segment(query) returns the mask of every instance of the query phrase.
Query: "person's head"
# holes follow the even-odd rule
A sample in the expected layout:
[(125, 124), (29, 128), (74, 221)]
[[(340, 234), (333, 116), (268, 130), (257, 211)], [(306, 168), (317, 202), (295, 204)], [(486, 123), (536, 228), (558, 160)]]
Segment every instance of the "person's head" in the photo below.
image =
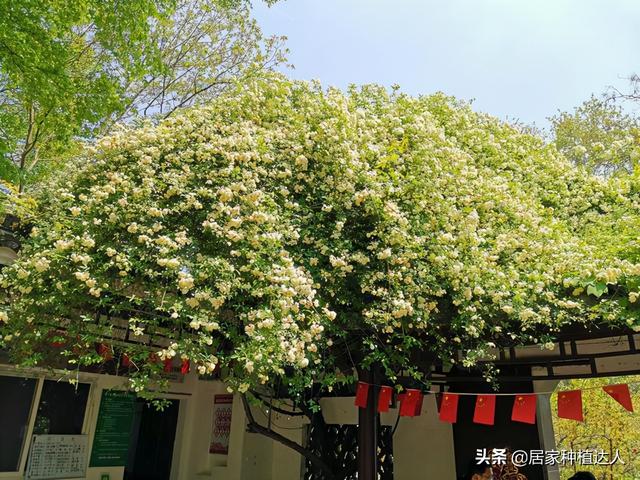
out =
[(596, 480), (596, 477), (591, 472), (583, 471), (579, 471), (581, 472), (577, 472), (568, 480)]
[(492, 480), (493, 476), (492, 470), (490, 465), (486, 463), (478, 464), (475, 460), (470, 463), (467, 472), (466, 480)]

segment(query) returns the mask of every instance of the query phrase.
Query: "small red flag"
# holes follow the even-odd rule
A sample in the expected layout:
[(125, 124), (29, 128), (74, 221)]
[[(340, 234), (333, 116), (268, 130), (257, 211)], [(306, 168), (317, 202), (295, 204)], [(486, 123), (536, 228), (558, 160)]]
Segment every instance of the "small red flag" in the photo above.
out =
[(65, 346), (65, 341), (67, 336), (64, 332), (58, 331), (53, 331), (55, 332), (50, 332), (50, 336), (57, 337), (59, 338), (57, 340), (53, 340), (51, 341), (51, 345), (56, 348), (61, 348)]
[(610, 385), (603, 387), (604, 391), (608, 394), (624, 407), (624, 408), (630, 412), (634, 412), (633, 408), (630, 392), (627, 384), (618, 384), (614, 385)]
[(129, 356), (125, 353), (123, 353), (121, 357), (121, 365), (124, 367), (129, 367), (131, 364), (131, 360)]
[(511, 420), (531, 424), (535, 424), (536, 420), (536, 394), (524, 394), (522, 395), (516, 395), (513, 406)]
[(165, 373), (171, 373), (172, 371), (172, 359), (168, 358), (166, 358), (163, 362), (163, 369)]
[(388, 412), (390, 404), (392, 398), (393, 388), (389, 386), (382, 386), (380, 389), (378, 401), (378, 412)]
[(414, 413), (415, 416), (420, 416), (422, 408), (424, 396), (421, 392), (419, 395), (419, 398), (416, 404), (416, 407)]
[(407, 389), (406, 393), (402, 396), (401, 401), (399, 415), (402, 416), (409, 416), (411, 417), (416, 416), (416, 411), (420, 403), (421, 406), (421, 400), (422, 394), (420, 390), (414, 389)]
[(477, 395), (473, 421), (475, 423), (489, 425), (494, 425), (495, 410), (496, 396), (491, 394)]
[(181, 374), (184, 375), (188, 374), (190, 370), (190, 361), (187, 359), (183, 359), (181, 365)]
[(98, 346), (98, 354), (104, 359), (102, 360), (108, 361), (112, 359), (113, 355), (110, 348), (106, 345), (102, 343), (101, 342)]
[(573, 390), (571, 391), (562, 391), (558, 393), (558, 417), (567, 419), (571, 419), (579, 421), (583, 421), (582, 401), (581, 390)]
[(441, 398), (441, 401), (439, 417), (441, 421), (452, 423), (456, 423), (457, 419), (457, 415), (459, 395), (452, 393), (444, 393)]
[(366, 408), (368, 399), (368, 395), (370, 384), (363, 382), (358, 382), (357, 387), (355, 401), (355, 405), (361, 408)]

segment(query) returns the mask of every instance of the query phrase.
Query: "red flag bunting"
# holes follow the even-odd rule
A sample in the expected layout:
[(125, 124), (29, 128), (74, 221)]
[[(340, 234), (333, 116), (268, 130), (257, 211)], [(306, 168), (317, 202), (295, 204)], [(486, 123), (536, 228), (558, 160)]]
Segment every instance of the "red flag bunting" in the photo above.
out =
[(53, 331), (55, 332), (50, 332), (49, 336), (52, 337), (59, 337), (55, 340), (51, 340), (51, 345), (56, 348), (61, 348), (65, 346), (65, 340), (67, 336), (65, 332), (57, 331)]
[(627, 384), (618, 384), (616, 385), (611, 385), (603, 387), (604, 391), (617, 401), (621, 405), (630, 412), (634, 412), (630, 393), (629, 388)]
[(407, 389), (406, 393), (402, 395), (399, 414), (401, 416), (416, 416), (416, 412), (419, 405), (421, 405), (422, 394), (420, 390), (414, 389)]
[(477, 395), (473, 421), (475, 423), (489, 425), (494, 425), (495, 409), (496, 396), (491, 394)]
[(124, 367), (129, 367), (131, 364), (131, 360), (129, 356), (125, 353), (123, 353), (121, 357), (121, 365)]
[(424, 397), (424, 393), (423, 395), (422, 392), (420, 392), (418, 402), (417, 400), (416, 407), (414, 413), (415, 416), (420, 416), (421, 414)]
[[(584, 421), (582, 405), (582, 390), (558, 391), (558, 417), (580, 421)], [(514, 394), (514, 401), (511, 418), (513, 421), (531, 424), (536, 424), (536, 412), (537, 394)], [(477, 394), (473, 422), (486, 425), (494, 425), (495, 420), (496, 394)], [(438, 393), (436, 397), (440, 421), (456, 424), (459, 399), (459, 393)], [(420, 390), (414, 389), (408, 389), (405, 393), (399, 394), (397, 398), (400, 404), (400, 416), (417, 416), (421, 414), (424, 396)], [(628, 384), (603, 386), (603, 390), (630, 412), (634, 412)], [(389, 411), (394, 389), (389, 386), (381, 386), (378, 398), (378, 412), (385, 412)], [(361, 408), (366, 408), (369, 396), (369, 383), (359, 381), (356, 390), (355, 405)], [(111, 351), (105, 344), (98, 344), (98, 352), (107, 360), (113, 358)], [(181, 365), (182, 375), (190, 372), (190, 361), (184, 358)], [(172, 372), (172, 359), (164, 359), (164, 372)], [(123, 353), (121, 362), (122, 366), (128, 366), (132, 363), (127, 355)], [(152, 352), (149, 356), (149, 361), (156, 362), (158, 357)]]
[(181, 374), (184, 375), (188, 374), (190, 370), (190, 361), (187, 359), (183, 359), (181, 365)]
[(563, 391), (558, 393), (558, 417), (567, 419), (571, 419), (579, 421), (583, 421), (582, 401), (581, 390), (573, 390), (571, 391)]
[(368, 395), (370, 384), (363, 382), (358, 382), (357, 387), (355, 401), (355, 405), (361, 408), (366, 408), (368, 399)]
[(516, 395), (513, 406), (511, 420), (531, 424), (535, 424), (536, 420), (536, 394), (529, 394), (527, 395), (524, 394), (520, 395)]
[(378, 412), (388, 412), (390, 404), (392, 398), (393, 388), (388, 386), (382, 386), (380, 389), (378, 401)]
[(163, 368), (164, 372), (169, 373), (173, 372), (172, 371), (172, 359), (168, 358), (166, 358), (163, 362)]
[(452, 393), (444, 393), (441, 398), (441, 401), (439, 417), (441, 421), (452, 423), (456, 423), (457, 419), (457, 415), (459, 395)]
[(102, 343), (101, 342), (98, 346), (98, 354), (104, 359), (102, 360), (108, 361), (112, 359), (113, 355), (110, 348), (106, 345)]

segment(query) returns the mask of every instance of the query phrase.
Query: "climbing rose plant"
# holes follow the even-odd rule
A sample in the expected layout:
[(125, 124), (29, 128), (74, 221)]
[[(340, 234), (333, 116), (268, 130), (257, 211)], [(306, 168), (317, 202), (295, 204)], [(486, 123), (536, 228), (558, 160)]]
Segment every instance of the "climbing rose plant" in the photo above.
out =
[[(468, 105), (440, 94), (416, 98), (375, 86), (342, 91), (276, 77), (240, 86), (209, 105), (168, 118), (160, 124), (125, 130), (101, 140), (39, 195), (40, 207), (16, 264), (1, 273), (8, 300), (0, 313), (2, 344), (22, 364), (44, 364), (53, 349), (77, 368), (104, 360), (95, 350), (95, 343), (114, 345), (114, 355), (128, 355), (131, 386), (140, 392), (159, 377), (160, 359), (185, 359), (203, 376), (219, 368), (232, 390), (280, 384), (299, 391), (314, 383), (330, 391), (335, 383), (352, 380), (355, 366), (382, 365), (387, 378), (395, 382), (400, 374), (426, 381), (417, 359), (469, 366), (494, 354), (494, 347), (536, 343), (546, 348), (560, 328), (573, 323), (640, 326), (636, 305), (640, 281), (638, 257), (638, 181), (633, 177), (602, 180), (572, 166), (554, 147), (490, 116), (474, 113)], [(118, 321), (128, 324), (133, 342), (112, 341)], [(168, 339), (162, 347), (150, 348), (144, 343), (160, 335)]]

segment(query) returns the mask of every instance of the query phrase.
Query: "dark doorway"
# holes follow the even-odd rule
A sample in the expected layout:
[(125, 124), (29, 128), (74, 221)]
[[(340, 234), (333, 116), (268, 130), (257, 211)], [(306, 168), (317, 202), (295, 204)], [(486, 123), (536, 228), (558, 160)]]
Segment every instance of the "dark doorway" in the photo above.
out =
[(138, 398), (133, 422), (129, 456), (124, 476), (124, 480), (170, 480), (173, 451), (179, 410), (179, 400), (169, 400), (168, 404), (162, 411)]

